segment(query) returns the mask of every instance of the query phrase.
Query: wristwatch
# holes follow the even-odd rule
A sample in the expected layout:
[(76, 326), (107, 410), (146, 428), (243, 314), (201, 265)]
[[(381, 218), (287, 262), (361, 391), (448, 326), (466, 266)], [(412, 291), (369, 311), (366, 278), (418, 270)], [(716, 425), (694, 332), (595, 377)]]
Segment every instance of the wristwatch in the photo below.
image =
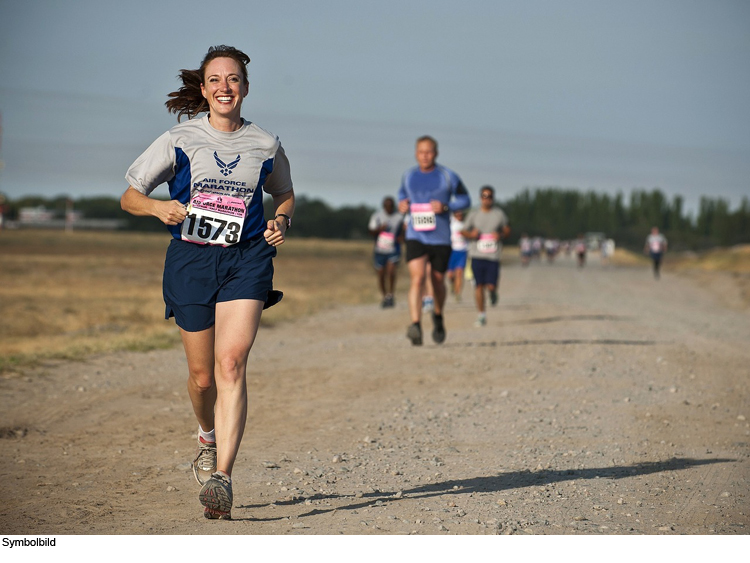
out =
[(284, 217), (286, 220), (286, 229), (288, 230), (291, 226), (291, 217), (285, 214), (281, 213), (276, 215), (274, 219), (278, 219), (278, 217)]

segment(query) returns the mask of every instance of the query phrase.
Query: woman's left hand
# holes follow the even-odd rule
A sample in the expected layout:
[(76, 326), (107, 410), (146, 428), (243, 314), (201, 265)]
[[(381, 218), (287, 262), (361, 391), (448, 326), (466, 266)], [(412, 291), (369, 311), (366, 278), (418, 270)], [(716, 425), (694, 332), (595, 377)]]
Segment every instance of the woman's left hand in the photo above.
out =
[(270, 246), (278, 246), (284, 243), (285, 239), (286, 223), (275, 220), (269, 220), (267, 223), (267, 228), (264, 233), (265, 239)]

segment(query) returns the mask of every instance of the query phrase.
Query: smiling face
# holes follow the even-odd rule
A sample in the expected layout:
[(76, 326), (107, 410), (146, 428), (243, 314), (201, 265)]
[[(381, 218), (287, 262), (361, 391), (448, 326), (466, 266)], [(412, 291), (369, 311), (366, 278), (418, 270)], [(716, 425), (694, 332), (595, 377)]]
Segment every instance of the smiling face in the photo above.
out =
[(204, 81), (201, 85), (202, 94), (209, 104), (212, 125), (216, 126), (217, 120), (227, 120), (238, 124), (242, 123), (240, 115), (242, 102), (249, 90), (249, 85), (243, 78), (242, 70), (239, 63), (232, 58), (220, 57), (210, 61), (206, 67), (204, 75)]

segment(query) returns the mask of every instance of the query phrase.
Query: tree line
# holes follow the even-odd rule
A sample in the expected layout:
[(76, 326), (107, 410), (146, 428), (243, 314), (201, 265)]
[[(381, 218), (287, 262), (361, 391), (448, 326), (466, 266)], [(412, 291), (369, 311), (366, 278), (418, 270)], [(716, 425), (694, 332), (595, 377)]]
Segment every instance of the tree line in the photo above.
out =
[[(616, 241), (617, 245), (636, 250), (640, 249), (652, 226), (658, 227), (669, 240), (670, 248), (677, 250), (695, 250), (746, 243), (750, 243), (750, 203), (746, 196), (734, 211), (724, 198), (702, 197), (696, 213), (687, 213), (681, 195), (669, 199), (659, 190), (633, 190), (627, 200), (622, 193), (614, 195), (551, 187), (524, 190), (509, 199), (498, 202), (509, 217), (512, 231), (509, 243), (516, 243), (521, 234), (566, 240), (587, 232), (600, 232)], [(365, 205), (334, 208), (321, 200), (298, 195), (292, 234), (296, 236), (335, 239), (365, 239), (369, 237), (367, 225), (374, 208)], [(126, 230), (147, 231), (164, 231), (163, 225), (153, 217), (136, 217), (121, 211), (119, 199), (107, 197), (82, 197), (72, 201), (72, 208), (91, 219), (120, 219)], [(20, 209), (28, 207), (44, 207), (62, 218), (70, 207), (70, 198), (63, 196), (51, 198), (29, 196), (5, 200), (3, 213), (6, 220), (18, 219)], [(271, 198), (264, 199), (265, 215), (270, 218), (273, 212)]]
[(722, 198), (702, 197), (696, 214), (685, 212), (684, 197), (677, 195), (670, 200), (659, 190), (633, 190), (627, 202), (622, 192), (613, 196), (592, 191), (584, 192), (572, 189), (546, 188), (532, 191), (527, 189), (501, 204), (508, 216), (516, 238), (522, 233), (549, 238), (571, 239), (582, 233), (601, 232), (621, 246), (636, 250), (641, 248), (652, 227), (657, 227), (669, 240), (670, 248), (677, 250), (698, 250), (721, 246), (750, 243), (750, 204), (745, 196), (737, 209), (731, 210), (728, 202)]

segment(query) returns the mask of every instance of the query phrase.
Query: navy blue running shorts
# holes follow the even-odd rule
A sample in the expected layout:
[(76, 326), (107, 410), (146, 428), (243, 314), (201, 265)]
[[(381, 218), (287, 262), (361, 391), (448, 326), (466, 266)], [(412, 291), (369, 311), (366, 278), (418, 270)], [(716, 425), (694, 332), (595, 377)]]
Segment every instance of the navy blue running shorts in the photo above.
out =
[(375, 252), (373, 254), (373, 265), (376, 270), (379, 270), (386, 266), (386, 264), (391, 263), (398, 264), (401, 255), (400, 250), (394, 252), (389, 254), (383, 254)]
[(216, 303), (242, 299), (268, 301), (273, 287), (273, 259), (276, 255), (276, 248), (268, 244), (262, 235), (228, 247), (197, 244), (176, 239), (172, 240), (167, 250), (163, 280), (163, 293), (166, 306), (165, 319), (175, 316), (176, 325), (188, 332), (198, 332), (214, 326)]
[(482, 259), (471, 258), (471, 267), (475, 282), (478, 285), (482, 285), (497, 286), (500, 270), (500, 262)]

